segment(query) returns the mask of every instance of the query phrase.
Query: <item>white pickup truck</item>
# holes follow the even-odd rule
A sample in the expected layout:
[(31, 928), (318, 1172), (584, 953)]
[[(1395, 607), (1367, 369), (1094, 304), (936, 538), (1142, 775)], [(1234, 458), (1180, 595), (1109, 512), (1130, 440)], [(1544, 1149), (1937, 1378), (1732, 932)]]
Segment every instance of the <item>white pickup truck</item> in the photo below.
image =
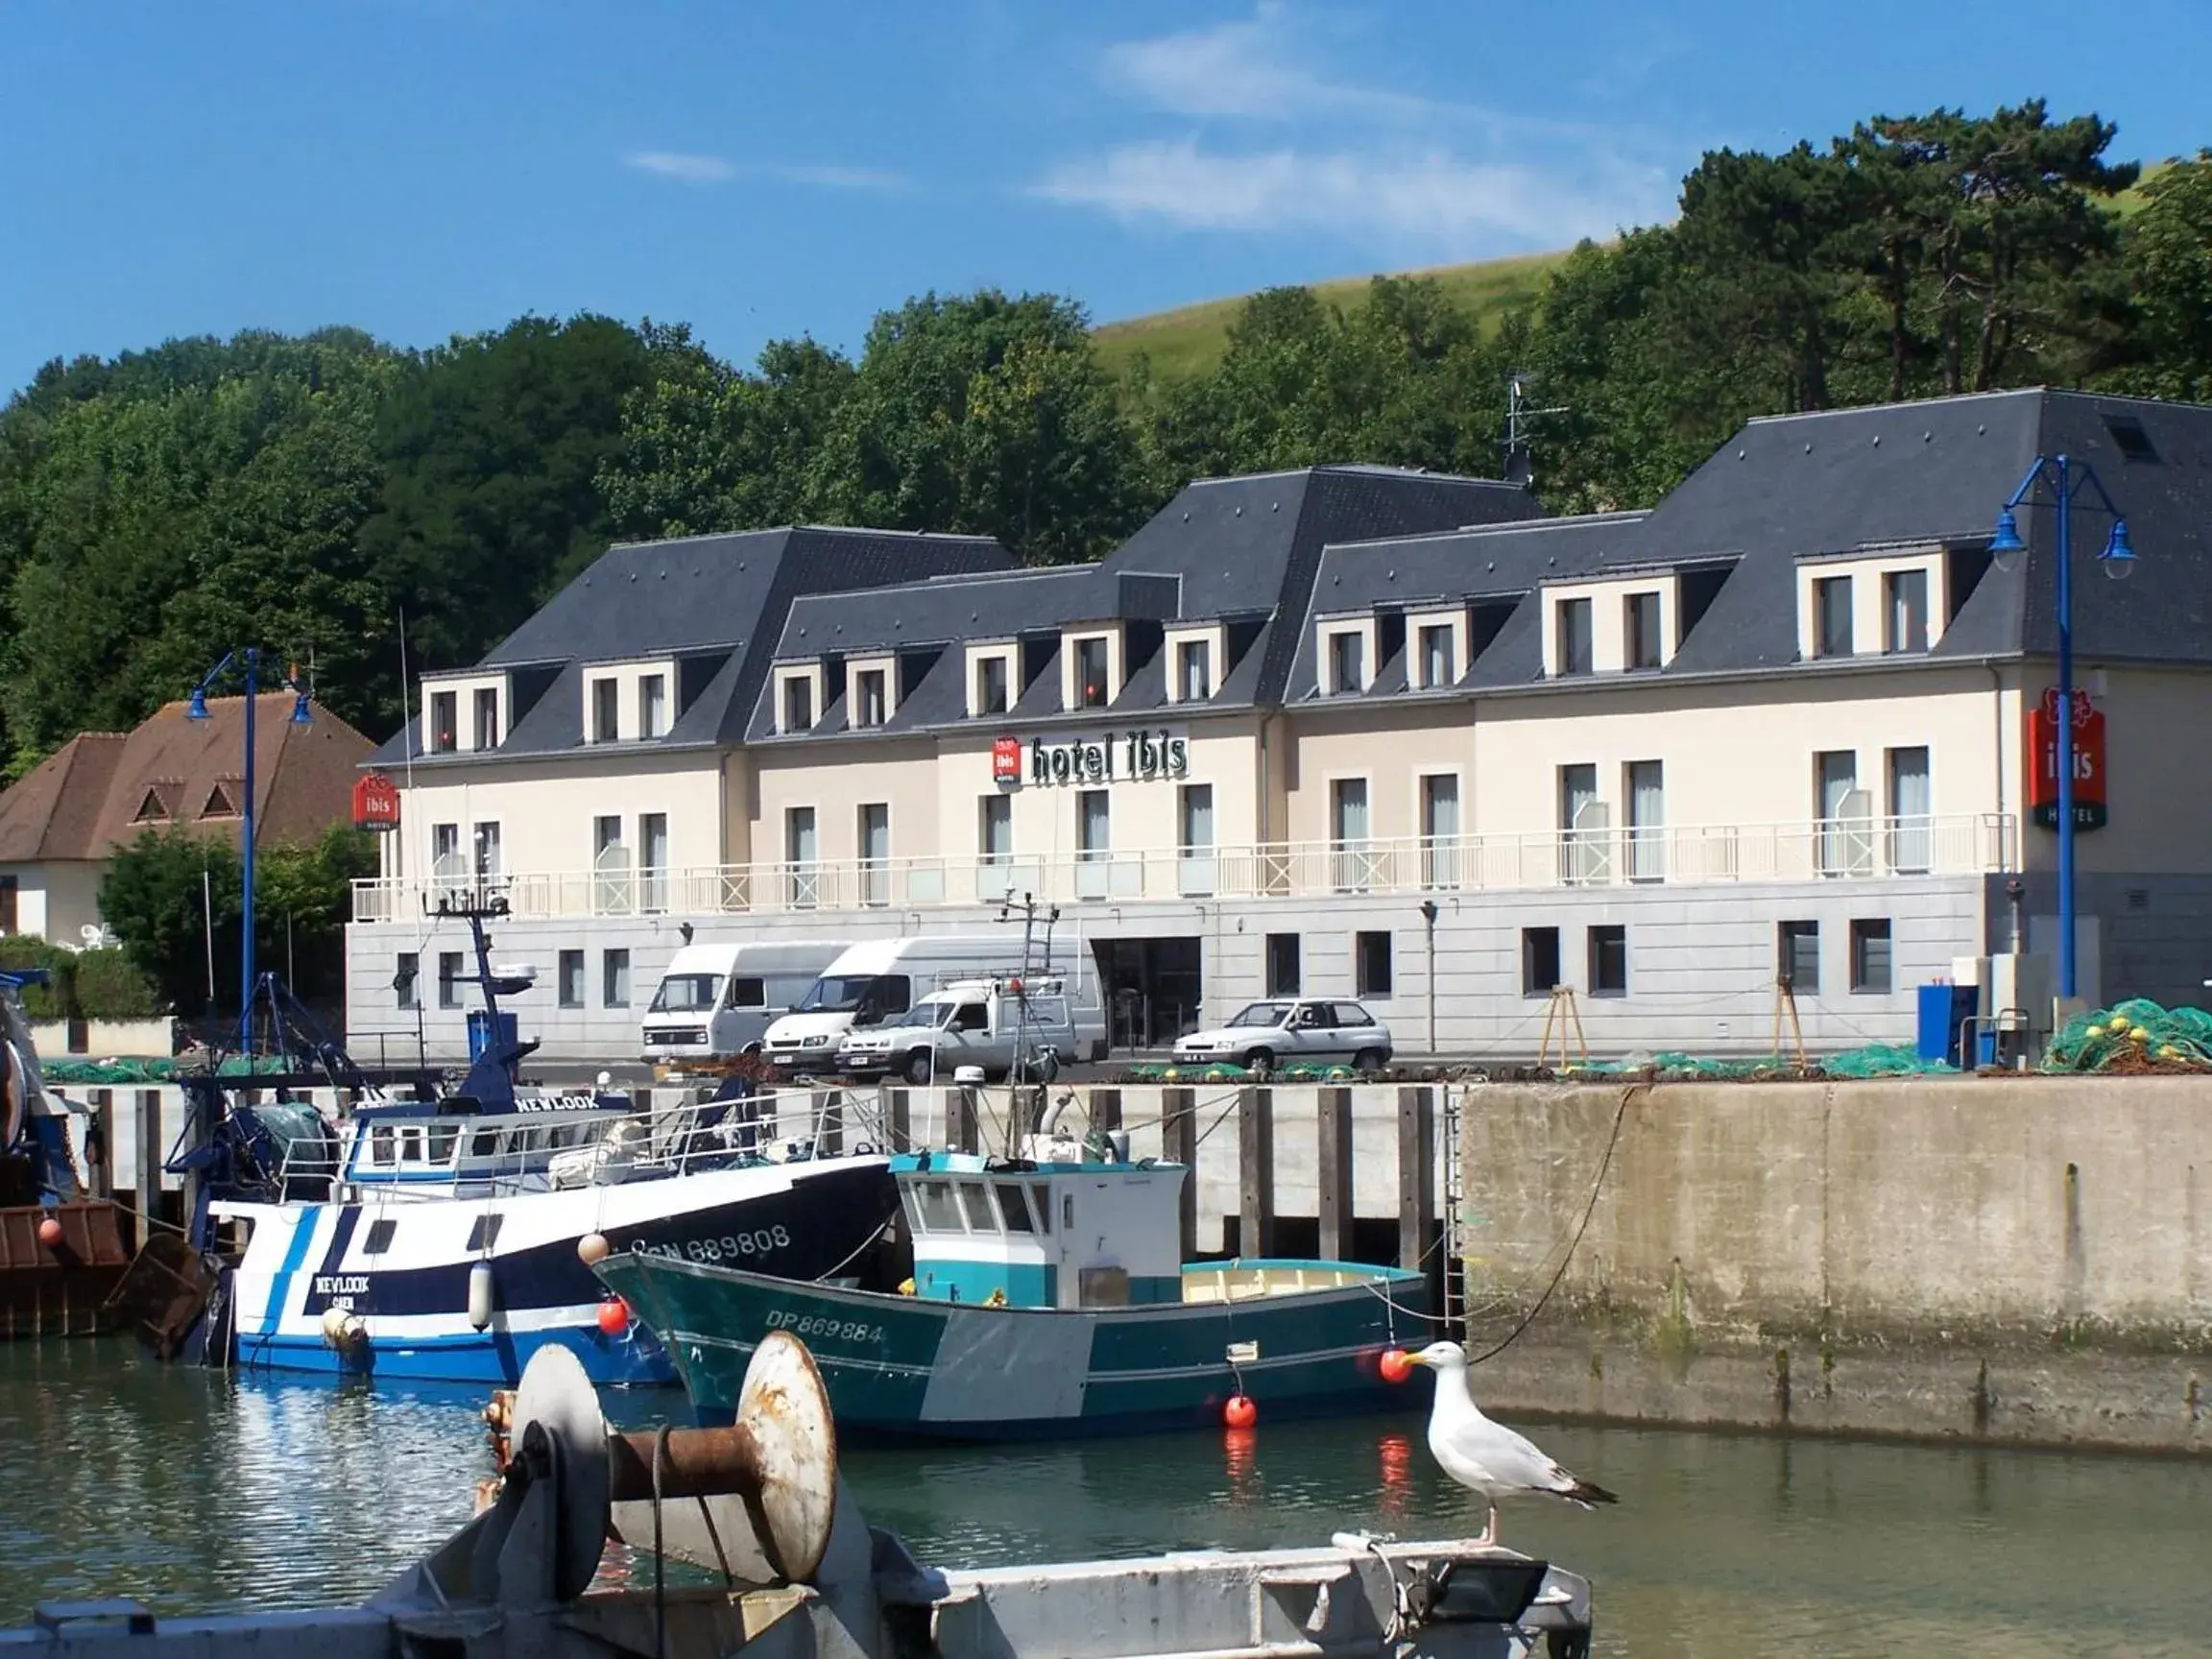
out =
[(856, 1028), (848, 1034), (836, 1053), (837, 1070), (852, 1076), (892, 1074), (917, 1085), (952, 1078), (962, 1067), (980, 1067), (987, 1077), (1015, 1075), (1023, 1080), (1051, 1081), (1063, 1061), (1076, 1057), (1077, 1040), (1065, 992), (1059, 980), (1022, 980), (959, 981), (921, 998), (893, 1024)]

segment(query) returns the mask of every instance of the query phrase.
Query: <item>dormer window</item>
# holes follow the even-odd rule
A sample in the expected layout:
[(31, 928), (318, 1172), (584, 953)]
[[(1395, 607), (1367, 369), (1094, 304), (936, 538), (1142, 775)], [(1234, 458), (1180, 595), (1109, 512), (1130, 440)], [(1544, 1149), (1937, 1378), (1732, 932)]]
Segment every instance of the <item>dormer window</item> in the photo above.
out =
[(667, 734), (667, 682), (664, 675), (656, 673), (642, 676), (638, 683), (639, 735), (647, 740)]
[(1111, 703), (1110, 659), (1109, 642), (1104, 637), (1088, 637), (1075, 641), (1076, 707), (1082, 709), (1104, 709)]
[(167, 823), (170, 819), (170, 814), (167, 806), (156, 789), (150, 787), (144, 794), (133, 819), (134, 824), (156, 824)]
[(590, 685), (591, 728), (589, 740), (594, 744), (616, 742), (619, 737), (619, 682), (612, 676), (595, 678)]
[(1204, 638), (1179, 640), (1175, 655), (1176, 700), (1182, 702), (1200, 702), (1208, 700), (1213, 694), (1212, 640)]
[(877, 727), (884, 723), (888, 716), (887, 673), (883, 668), (858, 671), (854, 677), (851, 723), (855, 728)]
[(1417, 636), (1421, 688), (1434, 689), (1451, 685), (1459, 678), (1456, 668), (1453, 627), (1448, 622), (1420, 625)]
[(457, 749), (457, 693), (450, 691), (434, 691), (429, 698), (430, 716), (426, 747), (428, 753), (451, 753)]
[(1928, 648), (1929, 618), (1927, 571), (1921, 567), (1887, 571), (1884, 576), (1885, 651), (1891, 654), (1925, 652)]
[(1562, 599), (1555, 608), (1555, 673), (1561, 676), (1584, 676), (1595, 672), (1593, 612), (1593, 601), (1588, 598)]
[(1361, 631), (1348, 629), (1332, 634), (1328, 639), (1329, 670), (1328, 695), (1355, 695), (1365, 687), (1365, 640)]
[(203, 805), (200, 816), (204, 819), (238, 817), (238, 809), (230, 792), (221, 781), (212, 785)]
[(819, 714), (819, 669), (811, 665), (781, 667), (776, 670), (774, 709), (777, 733), (786, 734), (808, 732), (814, 728)]
[(1662, 598), (1658, 591), (1632, 592), (1623, 599), (1623, 659), (1625, 667), (1631, 670), (1651, 670), (1663, 667), (1664, 660)]
[(1815, 579), (1813, 586), (1815, 638), (1815, 655), (1821, 657), (1850, 656), (1854, 651), (1852, 578), (1847, 575)]
[(499, 693), (496, 687), (478, 687), (472, 694), (473, 731), (473, 747), (480, 751), (496, 749), (500, 741)]
[(1008, 711), (1010, 705), (1009, 657), (1003, 653), (977, 657), (974, 661), (972, 713), (977, 716), (1003, 714)]

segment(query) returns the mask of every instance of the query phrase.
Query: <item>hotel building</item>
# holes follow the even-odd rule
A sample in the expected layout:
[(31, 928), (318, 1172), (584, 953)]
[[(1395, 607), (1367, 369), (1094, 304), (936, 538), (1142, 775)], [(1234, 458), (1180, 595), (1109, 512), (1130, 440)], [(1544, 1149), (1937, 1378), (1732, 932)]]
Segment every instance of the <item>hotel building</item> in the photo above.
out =
[(1915, 987), (1990, 951), (2053, 952), (2056, 911), (2045, 691), (2056, 682), (2052, 512), (2021, 511), (2027, 557), (2008, 569), (1989, 556), (1994, 515), (2039, 453), (2089, 461), (2128, 518), (2142, 574), (2123, 585), (2093, 574), (2104, 522), (2078, 522), (2073, 647), (2094, 715), (2081, 731), (2079, 947), (2082, 994), (2192, 999), (2212, 970), (2210, 787), (2181, 739), (2212, 715), (2212, 408), (2026, 391), (1752, 421), (1653, 510), (1555, 518), (1519, 487), (1386, 469), (1340, 466), (1192, 483), (1098, 565), (1024, 570), (989, 540), (809, 528), (616, 546), (480, 663), (422, 676), (417, 718), (372, 758), (402, 797), (379, 878), (358, 886), (349, 934), (349, 1022), (355, 1046), (462, 1047), (464, 930), (425, 913), (436, 891), (495, 882), (512, 903), (495, 953), (539, 973), (517, 1011), (552, 1055), (631, 1057), (660, 971), (683, 939), (843, 938), (996, 928), (1016, 956), (1025, 894), (1095, 950), (1118, 1047), (1153, 1046), (1265, 993), (1358, 997), (1391, 1023), (1401, 1051), (1529, 1056), (1562, 985), (1595, 1050), (1769, 1051), (1780, 976), (1815, 1048), (1912, 1038)]

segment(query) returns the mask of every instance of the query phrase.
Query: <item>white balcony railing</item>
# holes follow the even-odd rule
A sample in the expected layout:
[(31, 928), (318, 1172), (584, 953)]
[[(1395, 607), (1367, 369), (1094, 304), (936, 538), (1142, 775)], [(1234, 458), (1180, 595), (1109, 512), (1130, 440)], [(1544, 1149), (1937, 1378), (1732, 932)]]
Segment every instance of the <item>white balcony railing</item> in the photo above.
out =
[[(1853, 818), (1763, 825), (1703, 826), (1145, 850), (1046, 858), (915, 858), (510, 874), (496, 883), (515, 917), (541, 918), (992, 905), (1020, 893), (1070, 903), (1620, 886), (1672, 886), (1780, 881), (1858, 880), (2014, 872), (2017, 867), (2017, 821), (2008, 814), (1882, 819)], [(352, 915), (357, 922), (404, 921), (421, 914), (424, 898), (469, 879), (456, 873), (432, 878), (355, 881)]]

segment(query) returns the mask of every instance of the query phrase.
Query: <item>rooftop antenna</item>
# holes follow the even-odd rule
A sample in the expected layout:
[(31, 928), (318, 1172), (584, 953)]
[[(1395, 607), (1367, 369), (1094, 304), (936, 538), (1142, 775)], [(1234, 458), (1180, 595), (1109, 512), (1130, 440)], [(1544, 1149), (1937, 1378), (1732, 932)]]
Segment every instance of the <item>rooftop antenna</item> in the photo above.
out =
[(1529, 388), (1535, 377), (1530, 372), (1517, 370), (1509, 373), (1505, 441), (1503, 446), (1503, 477), (1505, 482), (1525, 488), (1532, 488), (1534, 477), (1530, 425), (1537, 418), (1569, 413), (1568, 406), (1529, 407)]

